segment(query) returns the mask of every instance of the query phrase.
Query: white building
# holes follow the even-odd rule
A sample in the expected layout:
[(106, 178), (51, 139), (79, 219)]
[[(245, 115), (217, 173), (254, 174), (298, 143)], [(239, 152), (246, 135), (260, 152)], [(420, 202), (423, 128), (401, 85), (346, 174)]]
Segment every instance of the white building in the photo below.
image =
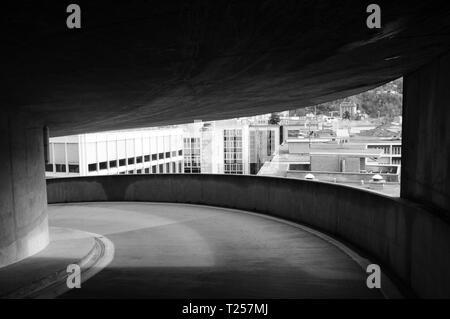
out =
[(177, 173), (182, 172), (183, 150), (182, 137), (183, 131), (179, 128), (153, 128), (128, 131), (116, 131), (51, 138), (49, 147), (50, 155), (50, 163), (46, 165), (46, 177), (52, 177), (103, 175), (153, 173)]
[(127, 131), (116, 131), (51, 138), (49, 147), (50, 153), (50, 163), (46, 165), (46, 177), (52, 177), (129, 174), (174, 173), (252, 174), (256, 174), (266, 161), (270, 161), (273, 154), (278, 151), (279, 143), (279, 127), (275, 125), (246, 124), (238, 119), (205, 123), (198, 121), (194, 123), (178, 126)]
[(246, 124), (238, 120), (228, 120), (222, 121), (190, 124), (185, 126), (184, 145), (184, 173), (191, 173), (237, 174), (256, 174), (265, 162), (270, 160), (274, 153), (278, 152), (279, 144), (279, 127), (275, 125), (261, 124)]

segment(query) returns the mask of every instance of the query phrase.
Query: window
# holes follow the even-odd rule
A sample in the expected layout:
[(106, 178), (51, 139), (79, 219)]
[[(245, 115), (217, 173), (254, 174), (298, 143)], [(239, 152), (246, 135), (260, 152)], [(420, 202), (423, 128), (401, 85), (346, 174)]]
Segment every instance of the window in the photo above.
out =
[(143, 157), (142, 156), (138, 156), (136, 159), (137, 164), (138, 163), (142, 163), (143, 159)]
[(128, 158), (128, 165), (131, 165), (135, 163), (135, 159), (133, 158)]
[(170, 163), (166, 163), (166, 172), (164, 173), (170, 173)]
[(135, 172), (138, 174), (142, 174), (142, 169), (139, 169)]
[[(183, 138), (184, 151), (183, 149), (184, 157), (184, 173), (201, 173), (201, 163), (200, 142), (200, 138)], [(181, 167), (181, 162), (180, 165)], [(181, 168), (180, 171), (181, 173)]]
[(125, 166), (126, 164), (126, 159), (120, 159), (119, 162), (119, 166)]
[(152, 154), (152, 161), (158, 160), (157, 159), (157, 154)]
[(94, 171), (98, 170), (97, 169), (97, 164), (95, 163), (91, 164), (88, 165), (88, 170), (89, 172)]
[(150, 168), (145, 168), (145, 174), (149, 174), (150, 172)]
[(229, 130), (224, 130), (224, 174), (243, 174), (242, 149), (242, 129), (231, 129)]
[(393, 145), (392, 148), (392, 154), (395, 155), (401, 155), (401, 146), (395, 145)]
[(145, 163), (146, 162), (150, 162), (150, 155), (145, 155), (144, 158)]
[(152, 168), (152, 172), (154, 175), (155, 173), (156, 175), (157, 169), (156, 165), (153, 165)]
[(70, 164), (68, 165), (69, 169), (69, 172), (72, 173), (79, 173), (79, 165), (75, 164)]
[(67, 160), (69, 164), (79, 164), (79, 148), (78, 143), (68, 143), (66, 144), (67, 148)]
[(53, 144), (54, 148), (54, 163), (57, 164), (61, 164), (66, 163), (66, 156), (65, 143), (55, 143)]
[(164, 157), (164, 153), (159, 153), (159, 159), (163, 159)]
[(293, 170), (306, 171), (310, 171), (311, 169), (311, 165), (309, 164), (289, 164), (289, 170)]
[(181, 150), (179, 150), (178, 153), (179, 156), (182, 156), (183, 155), (183, 151)]
[(271, 131), (268, 131), (267, 134), (267, 156), (271, 156), (274, 153), (275, 149), (275, 132)]
[(177, 152), (176, 151), (172, 151), (172, 157), (176, 157), (177, 156)]
[(383, 153), (386, 154), (390, 154), (390, 146), (380, 145), (368, 145), (367, 148), (370, 149), (378, 149), (383, 150)]
[(174, 162), (172, 162), (172, 173), (176, 173), (176, 163)]
[(117, 167), (117, 161), (115, 160), (111, 160), (113, 161), (109, 161), (109, 164), (110, 168), (114, 168)]
[(45, 167), (46, 172), (53, 172), (53, 164), (46, 164)]
[(171, 157), (171, 153), (170, 152), (166, 152), (165, 154), (165, 158), (170, 158)]
[(163, 164), (160, 164), (159, 167), (159, 173), (163, 173), (164, 168)]
[(134, 170), (130, 170), (129, 169), (128, 174), (134, 174)]
[(100, 162), (99, 164), (99, 168), (100, 170), (104, 170), (107, 169), (107, 162)]
[(55, 171), (58, 172), (66, 172), (66, 165), (64, 164), (55, 164)]

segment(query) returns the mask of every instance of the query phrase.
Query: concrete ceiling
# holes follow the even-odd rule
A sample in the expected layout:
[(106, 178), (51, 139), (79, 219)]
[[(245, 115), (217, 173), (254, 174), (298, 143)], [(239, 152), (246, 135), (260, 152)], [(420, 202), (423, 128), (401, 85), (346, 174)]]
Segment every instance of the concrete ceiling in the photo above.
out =
[(195, 119), (209, 120), (251, 115), (302, 107), (358, 93), (399, 77), (417, 68), (436, 56), (450, 49), (450, 2), (421, 1), (417, 5), (410, 1), (376, 1), (381, 7), (383, 29), (371, 30), (366, 27), (366, 1), (281, 0), (229, 1), (174, 1), (163, 0), (142, 2), (124, 1), (119, 5), (112, 2), (76, 1), (82, 9), (82, 29), (66, 28), (66, 6), (73, 1), (33, 1), (2, 12), (7, 32), (2, 41), (4, 88), (1, 106), (10, 110), (31, 112), (37, 122), (49, 125), (52, 136), (105, 130), (190, 122)]

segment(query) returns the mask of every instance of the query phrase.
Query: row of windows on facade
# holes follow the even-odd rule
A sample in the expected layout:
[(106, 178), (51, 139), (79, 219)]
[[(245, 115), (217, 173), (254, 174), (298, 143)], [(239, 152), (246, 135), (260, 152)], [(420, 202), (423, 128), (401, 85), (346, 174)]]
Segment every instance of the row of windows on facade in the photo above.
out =
[[(109, 168), (124, 167), (122, 166), (137, 164), (145, 162), (155, 161), (157, 160), (166, 159), (177, 156), (177, 151), (173, 151), (171, 152), (164, 152), (157, 154), (133, 157), (125, 159), (113, 160), (109, 161)], [(66, 172), (66, 164), (46, 164), (46, 172)], [(88, 165), (88, 170), (89, 172), (108, 169), (108, 161), (97, 163), (92, 163)], [(75, 164), (68, 164), (68, 172), (73, 173), (79, 173), (79, 165)], [(183, 152), (182, 150), (178, 150), (178, 156), (182, 156)], [(53, 165), (55, 166), (53, 169)]]
[[(157, 165), (154, 165), (150, 168), (141, 169), (119, 172), (120, 175), (127, 174), (143, 174), (172, 173), (177, 173), (176, 167), (177, 163), (176, 162), (172, 162), (170, 163), (161, 164)], [(182, 173), (182, 166), (181, 162), (178, 162), (178, 173)], [(164, 169), (164, 165), (165, 167), (165, 172)]]
[(383, 150), (384, 155), (385, 154), (397, 155), (401, 155), (401, 146), (399, 145), (392, 145), (392, 154), (391, 153), (391, 147), (389, 146), (374, 145), (370, 145), (366, 148), (371, 149), (378, 149)]
[(242, 155), (242, 131), (238, 129), (233, 130), (224, 130), (224, 174), (243, 174)]
[(225, 164), (224, 167), (224, 173), (227, 174), (243, 174), (243, 165), (241, 164)]
[(68, 164), (66, 168), (66, 164), (53, 164), (49, 163), (51, 164), (46, 164), (45, 167), (46, 172), (60, 172), (64, 173), (67, 171), (70, 173), (79, 173), (79, 165), (77, 164)]
[(184, 138), (184, 173), (190, 174), (193, 173), (201, 173), (200, 150), (200, 138)]
[(224, 132), (224, 137), (241, 137), (242, 135), (242, 130), (240, 129), (225, 129)]
[[(146, 168), (119, 172), (119, 174), (143, 174), (143, 173), (147, 174), (154, 173), (152, 174), (161, 173), (177, 173), (176, 167), (177, 163), (175, 161), (170, 163), (161, 164), (157, 165), (153, 165), (150, 169), (150, 167)], [(64, 164), (55, 164), (55, 172), (66, 172), (66, 168)], [(69, 165), (69, 173), (79, 173), (79, 165)], [(181, 173), (182, 171), (182, 164), (180, 160), (178, 163), (178, 172)], [(165, 170), (163, 169), (165, 165)]]

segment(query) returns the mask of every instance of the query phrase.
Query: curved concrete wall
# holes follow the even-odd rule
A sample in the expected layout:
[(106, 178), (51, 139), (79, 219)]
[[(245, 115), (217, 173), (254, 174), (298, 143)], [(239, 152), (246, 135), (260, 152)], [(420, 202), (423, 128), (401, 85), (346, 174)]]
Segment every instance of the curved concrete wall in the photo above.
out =
[(272, 177), (220, 175), (178, 175), (165, 174), (161, 175), (126, 175), (55, 179), (47, 180), (48, 203), (92, 201), (147, 201), (189, 203), (202, 204), (255, 211), (283, 218), (311, 226), (336, 236), (358, 247), (369, 254), (382, 265), (383, 269), (395, 273), (404, 285), (421, 297), (450, 297), (450, 226), (434, 215), (418, 206), (406, 201), (386, 197), (354, 188), (325, 183)]
[(450, 109), (449, 105), (450, 97), (450, 53), (447, 53), (404, 77), (403, 124), (402, 177), (402, 184), (401, 191), (402, 197), (423, 203), (423, 204), (440, 210), (442, 215), (450, 219)]
[(47, 215), (46, 186), (45, 181), (42, 126), (36, 125), (35, 121), (28, 121), (24, 115), (13, 115), (0, 112), (0, 119), (0, 255), (0, 268), (32, 255), (46, 247), (49, 241)]

